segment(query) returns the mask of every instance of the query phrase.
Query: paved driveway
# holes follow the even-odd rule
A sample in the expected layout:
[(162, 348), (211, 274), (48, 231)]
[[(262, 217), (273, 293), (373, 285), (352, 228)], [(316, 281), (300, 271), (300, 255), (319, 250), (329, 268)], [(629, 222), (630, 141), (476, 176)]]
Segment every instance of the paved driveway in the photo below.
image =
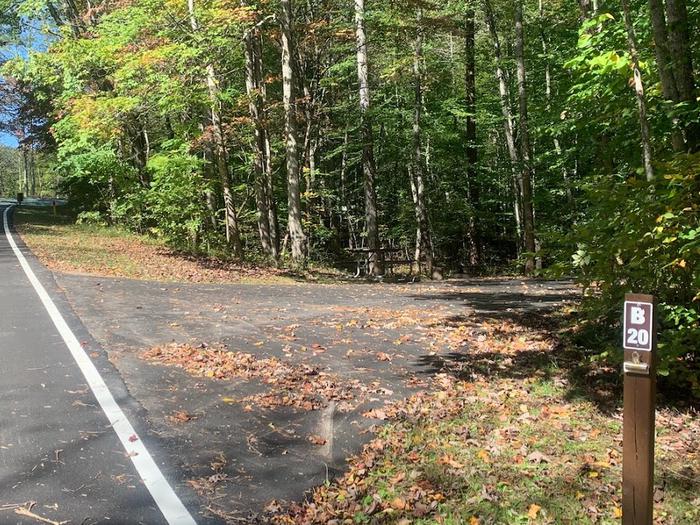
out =
[[(274, 285), (179, 285), (59, 274), (56, 280), (93, 336), (105, 347), (133, 397), (140, 403), (151, 430), (179, 462), (181, 477), (200, 493), (205, 514), (227, 521), (248, 521), (271, 500), (300, 499), (305, 491), (343, 470), (346, 458), (371, 438), (370, 428), (380, 422), (383, 405), (427, 387), (444, 364), (443, 356), (458, 358), (469, 353), (468, 339), (485, 339), (479, 332), (479, 322), (528, 324), (538, 322), (543, 312), (577, 296), (570, 283), (497, 279), (420, 284)], [(183, 348), (185, 361), (219, 347), (239, 357), (249, 354), (266, 364), (260, 369), (220, 379), (143, 359), (142, 352), (154, 347), (167, 349), (174, 356)]]

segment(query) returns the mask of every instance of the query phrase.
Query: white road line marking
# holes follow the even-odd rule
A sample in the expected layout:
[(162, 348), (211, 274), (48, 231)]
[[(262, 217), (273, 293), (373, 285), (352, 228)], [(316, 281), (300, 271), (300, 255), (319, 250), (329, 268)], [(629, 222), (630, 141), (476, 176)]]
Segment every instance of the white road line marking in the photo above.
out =
[(43, 286), (38, 279), (15, 242), (9, 228), (8, 216), (11, 206), (4, 210), (3, 221), (5, 234), (10, 245), (19, 262), (72, 355), (136, 469), (169, 525), (196, 525), (195, 521), (166, 480), (149, 452), (109, 390), (103, 379)]

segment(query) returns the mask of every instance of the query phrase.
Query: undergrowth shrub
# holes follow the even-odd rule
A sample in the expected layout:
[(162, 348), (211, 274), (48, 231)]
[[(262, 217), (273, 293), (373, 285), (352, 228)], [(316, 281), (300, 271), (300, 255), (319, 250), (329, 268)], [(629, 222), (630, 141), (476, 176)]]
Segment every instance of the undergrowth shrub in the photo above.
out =
[[(588, 185), (588, 196), (592, 206), (587, 221), (579, 226), (574, 233), (578, 248), (572, 259), (572, 264), (587, 292), (583, 308), (589, 319), (606, 334), (619, 334), (623, 299), (626, 292), (650, 293), (658, 298), (661, 329), (659, 337), (660, 372), (668, 386), (690, 388), (696, 397), (700, 397), (700, 221), (700, 155), (676, 157), (673, 161), (658, 166), (657, 179), (651, 183), (632, 178), (626, 180), (601, 178)], [(600, 348), (599, 354), (621, 357), (621, 342), (608, 339), (607, 346)]]

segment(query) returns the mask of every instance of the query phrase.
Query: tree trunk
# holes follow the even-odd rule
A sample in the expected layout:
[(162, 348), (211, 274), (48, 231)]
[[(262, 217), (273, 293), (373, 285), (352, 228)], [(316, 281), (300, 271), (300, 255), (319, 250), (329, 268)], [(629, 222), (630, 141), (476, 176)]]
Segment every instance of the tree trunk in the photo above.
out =
[(634, 83), (640, 122), (644, 169), (647, 181), (651, 182), (655, 177), (652, 162), (652, 153), (650, 139), (650, 130), (646, 110), (646, 101), (642, 79), (639, 64), (639, 60), (635, 33), (632, 21), (629, 4), (629, 0), (621, 0), (623, 11), (625, 25), (627, 30), (628, 44), (633, 65)]
[(427, 206), (425, 200), (424, 175), (425, 167), (422, 146), (422, 120), (423, 98), (423, 45), (422, 8), (418, 8), (417, 23), (417, 32), (414, 51), (414, 89), (415, 93), (414, 104), (413, 142), (414, 155), (412, 170), (412, 191), (414, 198), (415, 211), (417, 224), (416, 261), (420, 269), (420, 261), (421, 257), (425, 259), (428, 276), (432, 276), (433, 262), (433, 248), (429, 225)]
[(29, 162), (31, 177), (31, 195), (35, 197), (37, 196), (37, 185), (36, 168), (36, 164), (34, 150), (30, 145), (29, 152), (29, 157), (30, 161)]
[(516, 0), (515, 11), (515, 33), (516, 37), (515, 48), (517, 67), (518, 93), (519, 103), (519, 133), (521, 156), (521, 175), (519, 179), (522, 204), (522, 215), (524, 248), (527, 253), (525, 260), (525, 272), (529, 274), (533, 272), (535, 267), (534, 253), (536, 252), (535, 225), (532, 182), (534, 178), (534, 172), (532, 154), (532, 148), (530, 142), (528, 124), (528, 104), (526, 71), (524, 53), (524, 36), (522, 0)]
[(370, 275), (381, 275), (383, 271), (383, 256), (379, 251), (381, 246), (379, 237), (377, 200), (375, 184), (376, 176), (372, 122), (369, 114), (370, 106), (370, 95), (368, 75), (368, 59), (366, 37), (364, 22), (365, 0), (355, 0), (356, 43), (357, 51), (357, 65), (362, 141), (362, 150), (363, 180), (365, 203), (365, 215), (370, 263), (369, 270)]
[(296, 94), (293, 61), (295, 50), (293, 36), (293, 17), (292, 0), (280, 0), (281, 6), (282, 72), (283, 82), (283, 93), (285, 116), (286, 152), (288, 192), (288, 226), (293, 260), (298, 263), (303, 263), (305, 259), (305, 236), (302, 226), (301, 217), (300, 172), (297, 130)]
[(265, 181), (267, 185), (266, 195), (269, 199), (268, 206), (268, 210), (271, 233), (271, 238), (274, 258), (278, 260), (280, 253), (280, 242), (279, 219), (278, 215), (277, 204), (274, 193), (274, 188), (270, 139), (269, 132), (266, 125), (264, 131), (264, 142), (266, 154), (265, 175), (266, 173)]
[(477, 166), (478, 158), (476, 112), (476, 96), (475, 73), (476, 69), (475, 54), (475, 13), (473, 7), (468, 7), (465, 19), (465, 58), (466, 64), (465, 75), (466, 109), (467, 113), (466, 132), (467, 182), (471, 211), (467, 226), (467, 243), (469, 254), (469, 266), (476, 269), (481, 263), (481, 243), (480, 234), (476, 219), (478, 210), (480, 197), (477, 179)]
[[(545, 17), (543, 0), (539, 0), (540, 37), (543, 55), (545, 62), (545, 86), (546, 108), (547, 114), (551, 115), (552, 83), (551, 66), (548, 53), (549, 49), (545, 28), (547, 27)], [(572, 186), (567, 166), (566, 159), (563, 154), (562, 146), (556, 131), (553, 135), (553, 143), (557, 159), (561, 166), (561, 171), (567, 197), (567, 201), (570, 211), (574, 210), (576, 205), (573, 193)]]
[(29, 195), (29, 162), (28, 149), (26, 145), (21, 145), (22, 157), (22, 167), (21, 186), (21, 190), (27, 198)]
[(522, 221), (522, 208), (520, 186), (520, 173), (519, 169), (520, 159), (515, 143), (513, 132), (513, 122), (508, 90), (505, 74), (502, 65), (502, 58), (500, 41), (490, 0), (484, 0), (486, 20), (492, 39), (494, 50), (496, 68), (495, 73), (499, 86), (500, 105), (504, 121), (504, 131), (508, 153), (510, 158), (514, 200), (514, 213), (519, 250), (523, 250)]
[[(666, 8), (668, 28), (668, 44), (670, 55), (673, 59), (671, 63), (677, 90), (679, 103), (684, 103), (691, 112), (697, 108), (697, 102), (693, 68), (690, 41), (690, 35), (686, 0), (666, 0)], [(695, 152), (700, 150), (700, 123), (694, 121), (683, 123), (687, 151)]]
[(274, 193), (274, 187), (270, 135), (267, 123), (266, 113), (267, 109), (267, 90), (264, 73), (263, 64), (263, 40), (261, 31), (256, 31), (256, 37), (253, 41), (254, 51), (254, 56), (258, 59), (253, 62), (256, 67), (255, 74), (259, 92), (258, 97), (260, 108), (259, 113), (262, 132), (262, 141), (265, 162), (263, 166), (265, 190), (265, 196), (267, 199), (268, 219), (270, 226), (270, 231), (272, 255), (275, 260), (279, 259), (280, 249), (280, 238), (277, 205)]
[(592, 7), (591, 0), (579, 0), (580, 14), (582, 15), (580, 16), (581, 20), (585, 20), (589, 18), (592, 12)]
[(211, 117), (215, 141), (215, 155), (218, 176), (223, 190), (226, 234), (227, 243), (231, 246), (233, 256), (240, 259), (243, 255), (237, 212), (233, 194), (230, 174), (228, 168), (228, 162), (220, 110), (219, 93), (218, 83), (212, 66), (207, 66), (207, 82), (212, 104)]
[(267, 110), (267, 92), (264, 74), (262, 56), (263, 58), (263, 41), (261, 32), (257, 30), (256, 37), (253, 42), (255, 51), (254, 56), (258, 59), (254, 61), (256, 67), (255, 72), (255, 77), (258, 85), (260, 110), (259, 113), (262, 137), (262, 145), (264, 154), (263, 177), (263, 182), (265, 189), (264, 193), (267, 200), (266, 205), (268, 212), (268, 220), (270, 227), (271, 255), (276, 261), (279, 257), (280, 247), (277, 206), (274, 194), (274, 190), (271, 147), (270, 142), (270, 137), (265, 114)]
[[(223, 190), (225, 218), (226, 236), (227, 241), (231, 247), (233, 256), (239, 259), (243, 254), (236, 207), (234, 201), (230, 175), (228, 168), (228, 161), (221, 112), (220, 90), (213, 64), (208, 64), (206, 68), (206, 82), (209, 96), (211, 123), (214, 134), (215, 149), (214, 153), (217, 173)], [(191, 28), (194, 33), (198, 33), (199, 27), (195, 12), (194, 0), (188, 0), (188, 9)]]
[(69, 18), (72, 33), (75, 38), (79, 38), (86, 30), (86, 27), (80, 12), (74, 0), (64, 0), (64, 8), (67, 14), (68, 20)]
[(256, 29), (247, 32), (245, 39), (246, 81), (246, 89), (248, 98), (250, 115), (254, 126), (254, 146), (255, 154), (254, 167), (258, 229), (263, 252), (268, 256), (275, 257), (274, 253), (269, 210), (269, 199), (267, 195), (266, 166), (267, 162), (262, 119), (261, 97), (260, 88), (257, 72), (259, 68), (257, 64), (260, 58), (257, 54), (257, 47), (254, 40), (258, 38)]
[[(648, 0), (653, 30), (654, 40), (658, 69), (661, 82), (663, 96), (668, 101), (675, 104), (679, 99), (677, 88), (672, 65), (672, 60), (668, 44), (668, 34), (666, 20), (663, 3), (663, 0)], [(678, 126), (678, 119), (674, 117), (671, 139), (674, 151), (680, 152), (686, 149), (684, 137)]]

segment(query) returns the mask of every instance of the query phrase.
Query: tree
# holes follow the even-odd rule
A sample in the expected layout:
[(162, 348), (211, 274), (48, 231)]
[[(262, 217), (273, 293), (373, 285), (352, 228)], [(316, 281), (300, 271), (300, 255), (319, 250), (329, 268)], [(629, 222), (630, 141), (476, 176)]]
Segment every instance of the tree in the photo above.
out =
[(295, 262), (300, 263), (305, 260), (305, 236), (301, 221), (300, 172), (297, 130), (297, 117), (296, 82), (293, 63), (296, 52), (294, 41), (293, 11), (291, 0), (280, 0), (281, 6), (282, 73), (285, 120), (286, 152), (288, 195), (288, 225), (292, 256)]
[(425, 163), (422, 138), (423, 100), (423, 12), (422, 8), (418, 6), (416, 18), (416, 34), (414, 46), (413, 69), (414, 80), (413, 135), (413, 160), (410, 170), (411, 186), (415, 210), (417, 227), (415, 251), (415, 260), (420, 272), (421, 260), (425, 259), (428, 276), (433, 274), (433, 247), (425, 193), (425, 179), (424, 175)]
[(528, 123), (528, 99), (525, 60), (525, 39), (524, 34), (522, 0), (515, 0), (515, 28), (516, 40), (515, 47), (517, 66), (519, 113), (520, 148), (521, 154), (521, 173), (518, 179), (522, 205), (523, 237), (524, 248), (527, 253), (525, 260), (525, 271), (529, 274), (533, 272), (535, 263), (534, 256), (536, 249), (534, 212), (532, 182), (534, 176), (533, 167), (532, 150), (530, 142)]
[(623, 10), (624, 20), (627, 32), (629, 49), (633, 67), (634, 82), (635, 92), (637, 100), (641, 134), (641, 139), (643, 155), (643, 161), (646, 180), (650, 182), (655, 178), (652, 162), (651, 135), (647, 115), (647, 109), (646, 98), (640, 70), (639, 59), (637, 48), (637, 43), (628, 0), (621, 0)]
[(467, 241), (469, 253), (469, 263), (472, 268), (478, 268), (481, 263), (481, 241), (479, 229), (476, 218), (478, 213), (479, 193), (477, 176), (478, 154), (478, 146), (476, 108), (476, 69), (475, 36), (476, 32), (475, 23), (475, 11), (472, 5), (468, 4), (466, 8), (465, 19), (465, 87), (466, 109), (467, 113), (465, 134), (467, 163), (467, 179), (469, 198), (472, 208), (472, 212), (469, 217), (467, 227)]
[[(668, 31), (668, 47), (673, 59), (671, 63), (678, 96), (677, 102), (685, 105), (688, 114), (693, 115), (697, 110), (698, 105), (697, 100), (690, 42), (690, 34), (687, 7), (685, 0), (666, 0)], [(683, 127), (686, 143), (686, 149), (690, 152), (700, 151), (700, 122), (692, 116), (683, 123)]]
[(484, 0), (485, 15), (488, 28), (491, 35), (495, 60), (495, 75), (498, 83), (500, 107), (503, 119), (504, 132), (510, 163), (513, 185), (513, 200), (514, 214), (519, 245), (522, 246), (523, 230), (521, 180), (522, 172), (519, 172), (520, 158), (516, 145), (514, 135), (514, 127), (506, 74), (502, 65), (502, 57), (500, 40), (492, 7), (490, 0)]
[[(226, 234), (226, 241), (231, 244), (233, 256), (239, 258), (243, 255), (236, 205), (235, 205), (228, 163), (228, 155), (223, 124), (220, 85), (213, 64), (209, 63), (206, 66), (206, 81), (209, 97), (211, 125), (213, 129), (213, 135), (214, 149), (213, 154), (220, 183), (223, 191)], [(196, 17), (194, 0), (188, 0), (188, 8), (190, 23), (193, 33), (197, 34), (199, 30), (199, 25)]]
[(277, 260), (279, 256), (279, 238), (277, 230), (276, 207), (273, 195), (271, 151), (269, 134), (265, 121), (264, 115), (266, 108), (266, 88), (263, 76), (262, 55), (262, 37), (258, 27), (254, 27), (246, 32), (245, 39), (246, 73), (246, 87), (249, 100), (249, 109), (254, 128), (254, 142), (255, 158), (254, 162), (258, 227), (262, 249), (264, 253)]
[(375, 184), (377, 170), (375, 165), (373, 132), (370, 114), (370, 95), (368, 65), (367, 42), (365, 31), (365, 0), (355, 0), (355, 14), (357, 53), (357, 72), (359, 88), (360, 123), (362, 138), (362, 164), (364, 181), (365, 212), (368, 247), (370, 254), (370, 263), (369, 272), (373, 275), (379, 275), (383, 273), (383, 257), (380, 251), (381, 246), (379, 238), (377, 200)]

